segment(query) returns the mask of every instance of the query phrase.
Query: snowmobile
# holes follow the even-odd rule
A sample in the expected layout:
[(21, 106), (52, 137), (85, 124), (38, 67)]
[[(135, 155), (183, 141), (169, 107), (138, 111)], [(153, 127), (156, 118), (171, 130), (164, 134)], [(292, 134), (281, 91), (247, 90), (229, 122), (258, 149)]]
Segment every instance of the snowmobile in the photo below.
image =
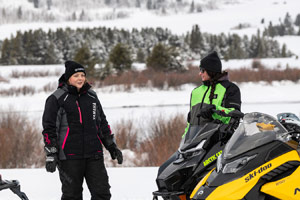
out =
[(243, 113), (237, 110), (232, 111), (227, 114), (223, 111), (213, 110), (217, 114), (227, 117), (231, 117), (229, 124), (223, 124), (221, 121), (217, 120), (199, 125), (191, 125), (188, 131), (181, 142), (178, 150), (176, 153), (176, 158), (171, 162), (167, 166), (162, 172), (158, 174), (156, 181), (158, 187), (158, 191), (153, 192), (153, 200), (157, 200), (159, 196), (166, 200), (183, 200), (188, 199), (192, 191), (200, 179), (209, 171), (215, 167), (216, 160), (221, 154), (226, 142), (232, 134), (235, 126), (239, 123), (240, 118), (243, 117)]
[(245, 114), (242, 122), (237, 129), (226, 145), (222, 154), (217, 160), (217, 165), (216, 169), (212, 169), (198, 184), (195, 188), (190, 197), (193, 200), (279, 200), (293, 200), (300, 199), (300, 159), (299, 152), (300, 128), (297, 124), (287, 123), (281, 123), (272, 116), (257, 112)]
[(6, 180), (2, 180), (1, 174), (0, 176), (0, 191), (5, 189), (9, 189), (14, 193), (19, 196), (22, 200), (28, 200), (28, 198), (24, 192), (21, 192), (20, 188), (20, 184), (19, 181), (15, 180), (10, 180), (12, 181)]
[(281, 113), (277, 114), (277, 120), (282, 123), (290, 124), (294, 125), (292, 124), (298, 124), (296, 125), (300, 126), (300, 119), (293, 113)]

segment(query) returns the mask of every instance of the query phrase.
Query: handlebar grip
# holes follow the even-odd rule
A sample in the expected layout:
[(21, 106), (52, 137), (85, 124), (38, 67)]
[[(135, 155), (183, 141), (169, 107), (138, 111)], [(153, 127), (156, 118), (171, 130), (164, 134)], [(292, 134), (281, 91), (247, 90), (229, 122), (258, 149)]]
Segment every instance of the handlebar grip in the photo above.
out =
[(214, 109), (212, 109), (213, 112), (221, 116), (228, 117), (238, 118), (242, 118), (244, 117), (244, 113), (240, 112), (242, 111), (234, 110), (229, 113), (228, 114), (223, 111)]

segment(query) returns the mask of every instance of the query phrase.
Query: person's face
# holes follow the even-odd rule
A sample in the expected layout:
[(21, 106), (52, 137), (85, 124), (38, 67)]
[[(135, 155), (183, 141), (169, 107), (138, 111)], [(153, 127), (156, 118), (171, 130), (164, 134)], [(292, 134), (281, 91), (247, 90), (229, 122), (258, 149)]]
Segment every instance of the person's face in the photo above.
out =
[(210, 80), (210, 77), (205, 69), (201, 68), (200, 69), (199, 76), (201, 77), (202, 81), (206, 81)]
[(76, 87), (79, 90), (84, 85), (86, 78), (84, 73), (82, 72), (76, 72), (78, 73), (74, 73), (69, 79), (69, 84)]

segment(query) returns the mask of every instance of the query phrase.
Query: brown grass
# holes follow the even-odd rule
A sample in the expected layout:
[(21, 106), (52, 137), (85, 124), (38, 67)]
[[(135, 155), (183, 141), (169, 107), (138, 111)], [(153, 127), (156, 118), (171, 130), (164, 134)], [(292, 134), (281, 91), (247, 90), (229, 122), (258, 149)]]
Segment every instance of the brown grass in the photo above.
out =
[(20, 87), (12, 87), (8, 89), (1, 89), (0, 92), (0, 96), (11, 96), (28, 95), (32, 95), (36, 93), (36, 89), (34, 87), (30, 86), (22, 86)]
[[(129, 149), (135, 152), (136, 158), (134, 162), (136, 166), (159, 166), (169, 158), (173, 153), (177, 151), (186, 123), (185, 117), (182, 115), (177, 115), (167, 119), (160, 117), (153, 117), (149, 120), (150, 122), (148, 130), (144, 127), (142, 128), (134, 127), (132, 120), (123, 121), (115, 126), (113, 129), (116, 135), (117, 144), (120, 149)], [(137, 138), (137, 134), (150, 135), (141, 141), (140, 142)]]
[(155, 71), (151, 69), (144, 70), (139, 72), (140, 71), (129, 71), (125, 72), (118, 76), (116, 75), (111, 75), (107, 77), (102, 81), (93, 80), (96, 87), (115, 85), (124, 85), (126, 90), (130, 90), (132, 85), (139, 88), (146, 87), (148, 86), (160, 89), (177, 88), (181, 86), (182, 84), (191, 83), (197, 84), (202, 83), (197, 75), (199, 73), (199, 69), (195, 67), (190, 67), (189, 70), (182, 72), (167, 72), (169, 73), (159, 71)]
[(10, 76), (13, 78), (22, 78), (37, 77), (41, 77), (54, 76), (58, 76), (62, 73), (59, 71), (57, 71), (53, 72), (41, 70), (39, 71), (22, 71), (14, 70), (12, 71)]
[(43, 166), (44, 162), (44, 154), (42, 146), (41, 133), (32, 123), (28, 121), (26, 117), (16, 113), (12, 111), (5, 112), (1, 111), (0, 118), (0, 168), (24, 168), (39, 167)]
[[(170, 89), (168, 88), (180, 89), (180, 86), (184, 84), (191, 84), (200, 85), (201, 81), (199, 75), (199, 68), (194, 66), (189, 66), (187, 71), (181, 72), (164, 72), (156, 71), (148, 69), (140, 72), (136, 71), (129, 71), (125, 72), (118, 76), (114, 75), (110, 75), (102, 81), (94, 80), (96, 88), (97, 87), (116, 85), (123, 85), (122, 89), (125, 91), (130, 91), (133, 86), (138, 88), (147, 87), (152, 87), (160, 89)], [(254, 60), (252, 64), (251, 68), (242, 68), (234, 70), (228, 70), (230, 80), (238, 83), (247, 82), (254, 82), (265, 81), (269, 83), (273, 81), (277, 81), (288, 80), (295, 82), (300, 81), (300, 69), (296, 68), (289, 68), (288, 66), (283, 69), (279, 66), (277, 66), (273, 69), (269, 69), (264, 66), (259, 60)]]

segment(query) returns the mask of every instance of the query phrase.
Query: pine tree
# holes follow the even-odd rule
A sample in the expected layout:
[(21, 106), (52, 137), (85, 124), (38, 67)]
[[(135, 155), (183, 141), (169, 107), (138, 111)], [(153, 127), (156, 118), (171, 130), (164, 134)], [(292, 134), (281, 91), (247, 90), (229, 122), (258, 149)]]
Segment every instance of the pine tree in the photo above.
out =
[(39, 8), (39, 0), (33, 0), (34, 8)]
[(136, 0), (135, 5), (135, 7), (140, 8), (141, 6), (141, 4), (140, 0)]
[(147, 0), (146, 7), (149, 11), (150, 10), (153, 9), (152, 0)]
[(10, 64), (9, 61), (10, 57), (10, 53), (11, 49), (10, 43), (8, 39), (5, 39), (3, 42), (1, 50), (1, 63), (4, 64)]
[(109, 61), (112, 65), (112, 68), (116, 70), (119, 73), (121, 73), (125, 71), (126, 70), (130, 70), (132, 66), (132, 61), (131, 54), (129, 49), (126, 45), (119, 43), (111, 50), (111, 51), (109, 55)]
[(20, 21), (22, 18), (22, 8), (20, 5), (17, 12), (17, 16)]
[(274, 37), (275, 35), (275, 30), (272, 24), (272, 22), (270, 22), (268, 28), (268, 34), (270, 37)]
[(147, 60), (147, 68), (149, 68), (160, 71), (167, 71), (168, 68), (170, 63), (171, 57), (165, 45), (158, 43), (158, 44), (154, 46), (152, 51), (148, 57)]
[(81, 64), (86, 67), (86, 72), (89, 77), (96, 77), (95, 70), (95, 64), (97, 63), (96, 59), (94, 59), (90, 51), (89, 47), (85, 44), (84, 44), (78, 49), (77, 49), (76, 53), (73, 59), (77, 62)]
[(195, 11), (195, 7), (194, 0), (193, 0), (190, 7), (190, 13), (193, 13)]
[(76, 16), (76, 12), (73, 12), (72, 15), (72, 21), (76, 21), (77, 17)]
[(47, 48), (45, 56), (45, 64), (57, 64), (56, 58), (55, 47), (53, 43), (50, 43)]
[(111, 4), (111, 0), (105, 0), (105, 4), (108, 5), (110, 5)]
[(136, 61), (140, 63), (144, 63), (145, 61), (145, 55), (142, 49), (140, 48), (139, 48), (137, 53), (136, 60)]
[(291, 27), (292, 25), (292, 21), (291, 17), (289, 13), (286, 13), (286, 15), (284, 19), (284, 25), (287, 27)]
[(25, 53), (22, 46), (22, 35), (20, 31), (18, 31), (16, 37), (11, 40), (11, 46), (12, 48), (10, 54), (10, 64), (14, 64), (15, 65), (20, 64), (24, 64), (25, 55), (24, 55)]
[(286, 44), (283, 44), (281, 52), (281, 56), (283, 57), (287, 57), (287, 51)]
[(196, 53), (200, 53), (201, 48), (203, 44), (203, 40), (202, 35), (201, 33), (198, 25), (194, 25), (190, 36), (190, 46), (191, 50), (195, 52)]
[(50, 10), (51, 10), (52, 2), (52, 0), (47, 0), (47, 9)]
[(80, 14), (79, 20), (82, 21), (84, 21), (85, 17), (85, 13), (83, 9), (82, 12)]
[(300, 15), (299, 13), (296, 17), (294, 24), (297, 26), (300, 26)]

